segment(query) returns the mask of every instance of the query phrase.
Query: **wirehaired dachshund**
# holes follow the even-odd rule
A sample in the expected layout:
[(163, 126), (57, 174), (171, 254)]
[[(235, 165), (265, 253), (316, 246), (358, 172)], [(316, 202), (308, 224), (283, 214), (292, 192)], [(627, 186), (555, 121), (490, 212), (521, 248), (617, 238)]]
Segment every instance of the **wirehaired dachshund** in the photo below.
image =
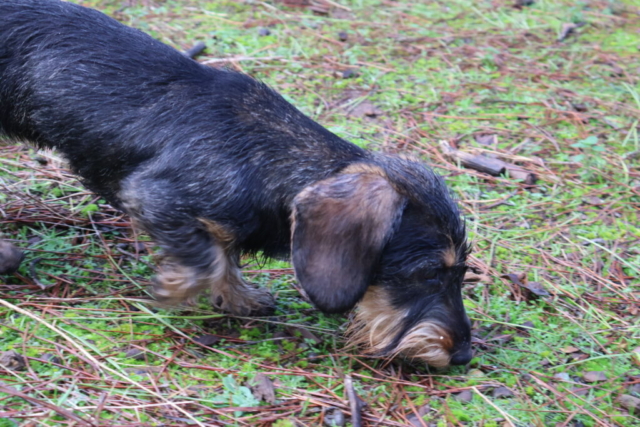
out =
[(239, 265), (241, 255), (261, 253), (268, 257), (291, 257), (298, 282), (318, 309), (331, 314), (356, 309), (347, 337), (366, 354), (389, 357), (403, 355), (439, 367), (470, 362), (470, 322), (464, 309), (461, 291), (468, 251), (464, 221), (442, 178), (418, 160), (367, 151), (340, 138), (300, 112), (268, 86), (244, 74), (204, 66), (168, 46), (97, 11), (59, 0), (4, 0), (0, 2), (0, 132), (6, 136), (60, 151), (86, 186), (123, 211), (162, 248), (165, 257), (158, 270), (153, 292), (159, 301), (172, 304), (183, 302), (206, 290), (214, 307), (236, 315), (263, 315), (275, 305), (271, 294), (244, 281)]

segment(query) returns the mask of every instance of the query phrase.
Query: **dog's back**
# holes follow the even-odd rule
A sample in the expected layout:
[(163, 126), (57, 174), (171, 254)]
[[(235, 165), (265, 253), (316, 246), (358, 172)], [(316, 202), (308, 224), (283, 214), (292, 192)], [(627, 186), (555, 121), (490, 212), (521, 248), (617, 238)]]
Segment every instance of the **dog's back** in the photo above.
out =
[[(0, 2), (0, 130), (9, 136), (60, 150), (89, 187), (117, 203), (117, 184), (137, 167), (160, 152), (175, 149), (180, 156), (189, 151), (195, 157), (224, 156), (216, 159), (216, 167), (224, 174), (225, 159), (260, 165), (256, 178), (267, 186), (271, 176), (291, 176), (300, 188), (309, 181), (333, 173), (364, 152), (341, 140), (305, 116), (265, 85), (245, 75), (203, 66), (140, 31), (125, 26), (97, 11), (57, 0), (9, 0)], [(281, 150), (288, 155), (268, 166), (249, 155), (274, 149)]]

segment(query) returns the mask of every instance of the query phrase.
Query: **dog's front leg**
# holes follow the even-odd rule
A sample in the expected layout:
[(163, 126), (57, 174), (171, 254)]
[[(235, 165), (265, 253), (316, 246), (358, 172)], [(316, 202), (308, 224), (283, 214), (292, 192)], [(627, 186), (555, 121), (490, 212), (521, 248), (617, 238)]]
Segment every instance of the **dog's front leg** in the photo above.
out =
[(269, 292), (249, 284), (243, 280), (239, 263), (239, 252), (235, 247), (235, 236), (223, 225), (213, 220), (195, 216), (184, 207), (188, 204), (183, 192), (177, 191), (165, 180), (149, 179), (144, 176), (135, 176), (125, 181), (119, 196), (122, 205), (138, 227), (147, 232), (162, 249), (164, 253), (154, 285), (153, 294), (161, 304), (172, 305), (193, 301), (199, 293), (209, 289), (211, 301), (215, 307), (232, 314), (244, 316), (266, 315), (272, 313), (274, 304), (273, 298)]

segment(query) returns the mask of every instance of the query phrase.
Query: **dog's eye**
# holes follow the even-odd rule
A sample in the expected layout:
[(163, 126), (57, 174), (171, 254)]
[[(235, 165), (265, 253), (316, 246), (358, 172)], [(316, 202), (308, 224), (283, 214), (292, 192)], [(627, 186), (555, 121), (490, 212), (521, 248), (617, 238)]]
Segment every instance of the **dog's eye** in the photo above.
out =
[(416, 274), (416, 278), (420, 281), (427, 281), (435, 278), (437, 274), (437, 273), (436, 269), (432, 268), (427, 268), (429, 269), (423, 269), (419, 270)]

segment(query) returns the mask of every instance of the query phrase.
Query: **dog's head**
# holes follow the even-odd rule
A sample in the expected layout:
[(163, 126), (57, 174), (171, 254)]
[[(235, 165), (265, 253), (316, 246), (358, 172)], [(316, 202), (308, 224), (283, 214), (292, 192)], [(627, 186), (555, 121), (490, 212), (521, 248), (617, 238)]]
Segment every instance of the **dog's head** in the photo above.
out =
[(295, 197), (292, 221), (292, 258), (298, 280), (318, 308), (329, 313), (346, 311), (358, 304), (355, 319), (351, 326), (350, 336), (353, 343), (366, 348), (369, 354), (383, 356), (401, 355), (422, 360), (436, 367), (466, 363), (471, 359), (470, 336), (470, 323), (463, 306), (461, 290), (468, 250), (464, 222), (442, 179), (418, 162), (402, 158), (375, 155), (370, 162), (353, 164), (335, 176), (307, 187)]

